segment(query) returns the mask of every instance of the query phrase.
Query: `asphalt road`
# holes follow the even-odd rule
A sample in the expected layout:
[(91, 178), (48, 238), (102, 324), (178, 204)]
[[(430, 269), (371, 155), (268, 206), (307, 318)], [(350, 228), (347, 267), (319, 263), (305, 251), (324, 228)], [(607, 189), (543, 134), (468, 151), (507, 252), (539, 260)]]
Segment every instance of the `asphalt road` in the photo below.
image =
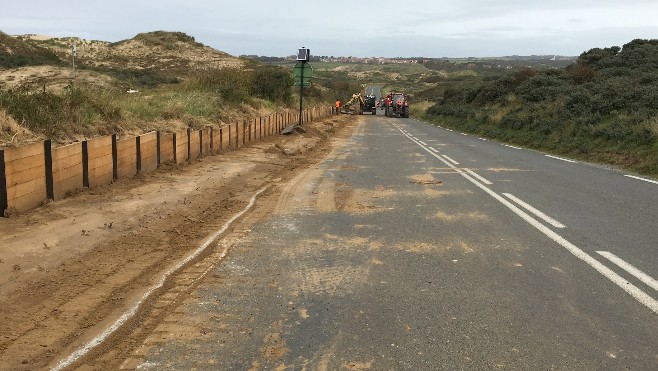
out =
[(365, 94), (368, 95), (375, 95), (377, 100), (379, 100), (381, 97), (382, 96), (381, 91), (381, 87), (379, 86), (367, 86), (365, 89)]
[(255, 221), (233, 243), (232, 253), (201, 280), (198, 289), (165, 321), (174, 328), (190, 330), (187, 335), (159, 340), (158, 333), (150, 336), (134, 351), (142, 357), (141, 367), (160, 369), (371, 369), (375, 370), (496, 369), (623, 369), (658, 370), (658, 233), (658, 185), (606, 167), (569, 161), (468, 136), (409, 119), (364, 116), (349, 140), (285, 188), (277, 208), (259, 211), (269, 216)]

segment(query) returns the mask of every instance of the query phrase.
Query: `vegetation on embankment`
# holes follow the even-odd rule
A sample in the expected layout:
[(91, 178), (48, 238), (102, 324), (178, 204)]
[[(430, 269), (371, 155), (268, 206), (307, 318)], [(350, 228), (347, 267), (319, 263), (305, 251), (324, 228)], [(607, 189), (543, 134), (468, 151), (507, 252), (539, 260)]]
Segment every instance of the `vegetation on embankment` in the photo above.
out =
[(498, 78), (485, 79), (475, 84), (444, 89), (443, 93), (426, 112), (425, 119), (443, 125), (495, 139), (587, 160), (617, 165), (645, 174), (658, 175), (658, 40), (638, 40), (620, 47), (595, 48), (581, 54), (575, 63), (566, 68), (538, 71), (530, 67)]
[[(276, 111), (298, 108), (297, 90), (293, 86), (292, 69), (266, 65), (252, 60), (235, 58), (196, 42), (185, 34), (158, 31), (139, 35), (132, 39), (112, 44), (98, 41), (86, 41), (74, 38), (50, 39), (34, 39), (30, 36), (14, 37), (0, 33), (0, 57), (0, 61), (6, 61), (3, 72), (4, 80), (0, 82), (0, 146), (25, 144), (38, 139), (49, 138), (61, 143), (113, 133), (126, 134), (137, 134), (152, 130), (177, 130), (183, 127), (198, 128), (206, 124), (229, 123), (267, 115)], [(321, 103), (329, 104), (333, 103), (334, 89), (341, 89), (339, 81), (331, 81), (338, 85), (325, 87), (317, 85), (305, 93), (305, 106)], [(70, 42), (78, 42), (80, 59), (75, 78), (70, 67), (65, 67), (65, 51)], [(121, 61), (134, 54), (141, 64), (153, 67), (146, 68), (129, 64), (121, 65)], [(173, 69), (169, 68), (172, 53), (181, 54)], [(185, 49), (186, 53), (179, 53), (179, 49)]]
[(252, 111), (263, 109), (273, 110), (280, 106), (290, 106), (292, 102), (292, 78), (289, 72), (279, 68), (254, 64), (247, 69), (228, 68), (204, 71), (189, 79), (175, 84), (161, 84), (133, 95), (120, 88), (101, 88), (91, 85), (72, 82), (61, 92), (23, 87), (9, 90), (0, 90), (0, 109), (6, 112), (17, 122), (34, 133), (63, 142), (79, 136), (90, 137), (112, 133), (128, 132), (132, 133), (158, 129), (166, 123), (176, 122), (181, 126), (197, 128), (206, 124), (237, 120), (241, 112), (244, 118), (255, 115)]

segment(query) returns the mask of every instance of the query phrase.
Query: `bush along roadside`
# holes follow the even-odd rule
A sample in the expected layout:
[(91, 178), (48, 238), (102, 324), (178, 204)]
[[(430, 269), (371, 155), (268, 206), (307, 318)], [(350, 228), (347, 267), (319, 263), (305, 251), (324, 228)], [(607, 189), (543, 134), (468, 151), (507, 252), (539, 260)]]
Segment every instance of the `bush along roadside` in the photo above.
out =
[(448, 90), (426, 111), (425, 120), (495, 139), (591, 161), (613, 164), (644, 174), (658, 176), (658, 40), (634, 40), (622, 47), (598, 48), (583, 53), (574, 64), (564, 69), (553, 69), (540, 72), (527, 68), (492, 81), (486, 81), (468, 89)]

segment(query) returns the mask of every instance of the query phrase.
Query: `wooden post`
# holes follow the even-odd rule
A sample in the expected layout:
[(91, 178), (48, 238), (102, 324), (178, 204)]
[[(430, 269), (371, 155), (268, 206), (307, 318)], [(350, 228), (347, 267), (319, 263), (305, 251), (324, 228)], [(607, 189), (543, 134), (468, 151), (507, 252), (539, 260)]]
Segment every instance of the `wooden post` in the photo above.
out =
[(155, 166), (159, 167), (161, 162), (161, 156), (160, 152), (161, 148), (160, 139), (161, 141), (161, 135), (160, 131), (157, 131), (156, 134), (156, 141), (157, 139), (156, 146), (156, 151), (157, 165)]
[(136, 150), (136, 170), (138, 174), (141, 170), (142, 166), (141, 151), (141, 138), (138, 134), (135, 138)]
[(191, 157), (191, 129), (189, 126), (187, 129), (187, 160), (189, 161)]
[(177, 134), (175, 131), (173, 134), (173, 142), (172, 140), (173, 146), (173, 155), (174, 163), (177, 164)]
[(82, 150), (83, 182), (83, 187), (88, 188), (90, 187), (89, 178), (89, 158), (88, 147), (88, 143), (86, 140), (82, 142)]
[(118, 179), (118, 157), (117, 138), (117, 134), (112, 134), (111, 139), (112, 137), (112, 149), (113, 171), (113, 181)]
[(199, 157), (202, 157), (203, 155), (203, 129), (200, 129), (199, 132)]
[(45, 167), (45, 171), (46, 189), (47, 199), (54, 200), (54, 185), (53, 176), (52, 153), (52, 143), (50, 139), (44, 141), (44, 151)]
[[(233, 148), (237, 148), (239, 139), (238, 132), (238, 126), (237, 121), (234, 125), (235, 129), (234, 131), (234, 135), (231, 136), (234, 137), (234, 143), (235, 147)], [(229, 130), (230, 132), (230, 127)]]
[(8, 207), (8, 199), (7, 190), (5, 162), (4, 157), (4, 150), (0, 149), (0, 216), (4, 216), (4, 212)]
[(213, 138), (214, 132), (214, 128), (212, 125), (210, 128), (210, 152), (213, 153), (214, 153), (214, 148), (213, 144), (214, 144)]

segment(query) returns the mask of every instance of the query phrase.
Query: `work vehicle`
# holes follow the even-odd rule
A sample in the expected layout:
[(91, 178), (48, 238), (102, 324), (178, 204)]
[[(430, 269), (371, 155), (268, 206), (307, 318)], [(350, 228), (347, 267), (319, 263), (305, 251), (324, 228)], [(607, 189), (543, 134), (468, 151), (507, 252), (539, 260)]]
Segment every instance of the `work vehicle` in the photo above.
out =
[(399, 92), (392, 92), (387, 95), (386, 99), (385, 110), (385, 115), (388, 117), (396, 117), (409, 118), (409, 95)]
[(342, 107), (340, 112), (346, 114), (354, 114), (355, 112), (362, 115), (365, 105), (365, 101), (361, 93), (356, 93), (352, 95), (351, 99), (346, 102)]
[(372, 115), (376, 115), (377, 100), (375, 95), (366, 95), (365, 99), (364, 100), (364, 106), (362, 112), (362, 113), (367, 112), (371, 112)]

